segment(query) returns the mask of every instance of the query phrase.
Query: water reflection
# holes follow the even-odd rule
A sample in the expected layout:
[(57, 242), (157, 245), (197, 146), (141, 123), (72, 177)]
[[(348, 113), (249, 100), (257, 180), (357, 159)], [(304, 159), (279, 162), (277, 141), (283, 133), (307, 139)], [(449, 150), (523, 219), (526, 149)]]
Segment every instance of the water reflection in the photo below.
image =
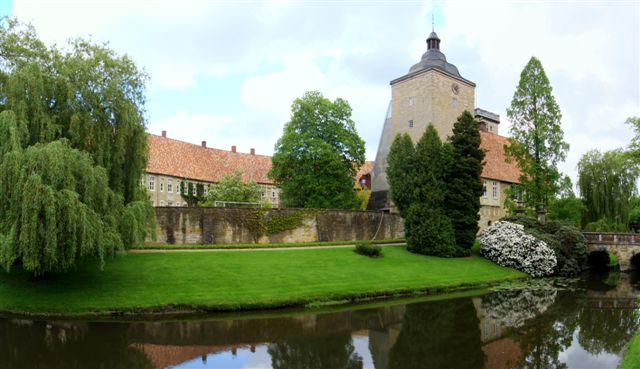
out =
[(626, 343), (639, 327), (635, 311), (639, 280), (636, 275), (609, 274), (571, 282), (535, 281), (525, 286), (507, 288), (478, 297), (395, 305), (379, 308), (320, 314), (300, 314), (286, 317), (270, 318), (137, 323), (47, 322), (13, 319), (0, 319), (0, 368), (14, 369), (31, 368), (293, 368), (393, 369), (398, 368), (484, 368), (489, 369), (516, 368), (616, 368)]

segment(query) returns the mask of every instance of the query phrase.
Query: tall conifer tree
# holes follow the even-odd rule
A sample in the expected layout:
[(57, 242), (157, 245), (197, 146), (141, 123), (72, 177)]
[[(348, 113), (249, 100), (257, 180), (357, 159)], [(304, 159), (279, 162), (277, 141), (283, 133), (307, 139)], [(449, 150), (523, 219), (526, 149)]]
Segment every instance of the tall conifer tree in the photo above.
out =
[(452, 150), (452, 159), (447, 169), (447, 191), (445, 205), (445, 210), (452, 223), (455, 232), (456, 244), (463, 249), (468, 249), (472, 246), (479, 228), (478, 228), (480, 201), (483, 189), (480, 177), (483, 165), (484, 152), (480, 147), (481, 140), (478, 125), (471, 114), (466, 109), (454, 124), (453, 134), (449, 139)]
[(416, 154), (414, 145), (409, 135), (405, 133), (402, 135), (398, 134), (391, 145), (387, 159), (387, 176), (390, 187), (390, 197), (397, 208), (402, 217), (406, 217), (406, 213), (414, 198), (414, 192), (416, 188), (415, 178), (416, 158)]
[(507, 110), (507, 115), (512, 124), (510, 142), (505, 148), (506, 155), (516, 161), (522, 173), (519, 188), (524, 195), (523, 199), (526, 205), (544, 210), (548, 202), (555, 194), (559, 186), (560, 174), (557, 168), (557, 163), (565, 159), (569, 146), (564, 140), (561, 125), (561, 114), (560, 109), (554, 98), (551, 85), (538, 58), (532, 57), (521, 73), (520, 80), (512, 100), (511, 105)]

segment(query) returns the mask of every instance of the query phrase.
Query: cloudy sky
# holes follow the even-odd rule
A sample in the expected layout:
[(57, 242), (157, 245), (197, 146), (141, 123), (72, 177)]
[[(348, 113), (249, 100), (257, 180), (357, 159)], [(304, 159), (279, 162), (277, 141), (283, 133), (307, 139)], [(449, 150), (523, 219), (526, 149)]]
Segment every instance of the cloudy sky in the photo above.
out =
[(258, 153), (271, 154), (285, 122), (289, 119), (291, 102), (308, 90), (318, 90), (331, 99), (342, 97), (350, 102), (358, 131), (366, 142), (367, 159), (373, 161), (391, 93), (389, 81), (405, 74), (426, 49), (425, 38), (431, 30), (432, 13), (443, 51), (464, 77), (476, 82), (476, 106), (501, 114), (501, 134), (508, 135), (509, 127), (505, 110), (510, 103), (521, 71), (532, 55), (543, 62), (562, 112), (565, 137), (572, 147), (560, 169), (576, 180), (576, 163), (585, 152), (594, 148), (605, 150), (627, 145), (633, 132), (623, 123), (628, 116), (640, 115), (640, 12), (639, 1), (445, 1), (256, 1), (172, 0), (1, 0), (0, 13), (31, 22), (45, 41), (62, 44), (70, 37), (88, 37), (109, 43), (117, 52), (129, 54), (152, 77), (148, 89), (148, 131), (157, 134), (166, 129), (169, 136), (195, 143), (206, 140), (209, 146), (226, 149), (235, 144), (244, 153), (255, 147)]

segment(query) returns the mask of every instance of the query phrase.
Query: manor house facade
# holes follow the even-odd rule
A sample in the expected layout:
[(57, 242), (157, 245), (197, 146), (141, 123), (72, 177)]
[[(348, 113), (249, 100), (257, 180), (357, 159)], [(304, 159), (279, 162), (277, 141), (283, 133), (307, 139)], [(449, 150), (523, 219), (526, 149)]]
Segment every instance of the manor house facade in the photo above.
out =
[(408, 133), (415, 143), (419, 140), (430, 123), (434, 125), (443, 141), (452, 134), (453, 124), (463, 111), (467, 110), (473, 114), (480, 123), (481, 146), (486, 152), (484, 167), (481, 177), (485, 191), (481, 197), (480, 221), (479, 225), (481, 230), (505, 215), (506, 190), (513, 184), (518, 182), (520, 171), (514, 163), (506, 163), (502, 148), (508, 142), (507, 138), (499, 135), (500, 120), (498, 115), (475, 107), (475, 83), (461, 76), (456, 66), (448, 62), (445, 56), (440, 50), (440, 40), (434, 31), (427, 38), (427, 50), (423, 55), (420, 62), (412, 66), (407, 74), (390, 82), (392, 97), (387, 112), (372, 173), (372, 194), (368, 209), (376, 210), (395, 211), (394, 207), (388, 196), (389, 185), (386, 176), (387, 158), (391, 144), (397, 134)]
[[(280, 190), (268, 176), (272, 163), (272, 156), (258, 155), (253, 148), (247, 153), (240, 153), (234, 145), (229, 151), (207, 147), (206, 141), (202, 141), (201, 145), (197, 145), (167, 137), (167, 132), (163, 130), (161, 136), (148, 134), (149, 159), (145, 173), (141, 179), (142, 186), (146, 188), (152, 205), (157, 207), (170, 206), (187, 206), (187, 202), (180, 195), (181, 182), (203, 185), (206, 194), (210, 185), (216, 183), (225, 175), (241, 172), (244, 182), (256, 182), (261, 189), (261, 202), (270, 204), (275, 208), (280, 207)], [(354, 188), (371, 188), (371, 169), (374, 163), (369, 161), (363, 164), (354, 179)]]
[(194, 144), (169, 138), (166, 131), (162, 131), (162, 136), (148, 134), (149, 158), (146, 171), (141, 180), (142, 185), (146, 188), (153, 206), (187, 206), (186, 201), (180, 196), (180, 187), (182, 182), (197, 184), (203, 184), (206, 194), (209, 185), (218, 182), (222, 176), (240, 171), (245, 182), (253, 181), (257, 183), (261, 190), (261, 200), (270, 204), (274, 207), (280, 207), (279, 189), (268, 177), (268, 173), (271, 167), (271, 156), (257, 155), (254, 148), (248, 153), (237, 152), (236, 146), (232, 146), (230, 151), (223, 150), (207, 147), (206, 141), (202, 141), (201, 145)]

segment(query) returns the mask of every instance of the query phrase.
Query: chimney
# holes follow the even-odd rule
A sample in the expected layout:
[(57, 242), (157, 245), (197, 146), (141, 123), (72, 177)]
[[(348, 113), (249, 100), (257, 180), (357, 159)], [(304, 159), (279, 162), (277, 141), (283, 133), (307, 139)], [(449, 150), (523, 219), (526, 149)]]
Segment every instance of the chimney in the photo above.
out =
[(231, 151), (232, 153), (236, 153), (236, 147), (234, 144), (231, 148)]
[(207, 142), (206, 141), (202, 141), (201, 144), (202, 147), (206, 148), (207, 146)]
[(167, 136), (167, 131), (165, 130), (163, 130), (161, 134), (162, 136), (162, 137), (166, 138)]
[(255, 155), (255, 148), (251, 148), (250, 150), (250, 154), (253, 155)]

